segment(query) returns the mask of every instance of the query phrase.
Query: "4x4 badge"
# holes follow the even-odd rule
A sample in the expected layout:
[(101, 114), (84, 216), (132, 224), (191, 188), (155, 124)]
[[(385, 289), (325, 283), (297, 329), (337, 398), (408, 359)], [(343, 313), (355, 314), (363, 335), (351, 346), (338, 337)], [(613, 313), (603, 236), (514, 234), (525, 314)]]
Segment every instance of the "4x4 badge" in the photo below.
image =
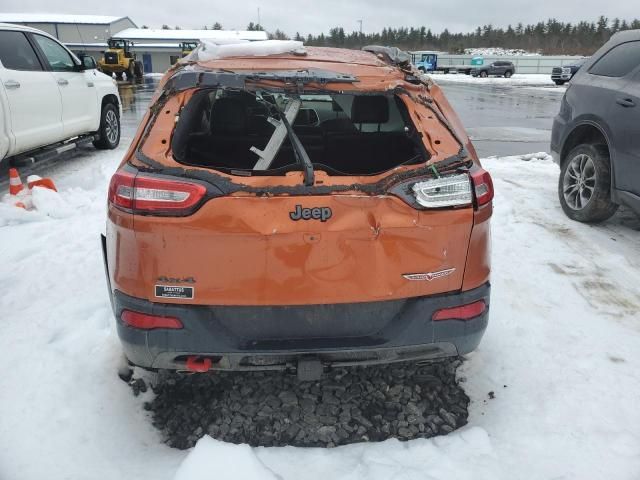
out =
[(442, 270), (441, 271), (421, 273), (403, 274), (403, 277), (408, 280), (415, 281), (431, 281), (434, 279), (440, 278), (448, 276), (453, 273), (457, 269), (453, 268)]
[(301, 220), (308, 220), (312, 219), (319, 220), (322, 222), (325, 222), (332, 217), (332, 210), (328, 207), (324, 207), (304, 208), (300, 205), (296, 205), (294, 211), (290, 212), (289, 213), (290, 218), (295, 221)]

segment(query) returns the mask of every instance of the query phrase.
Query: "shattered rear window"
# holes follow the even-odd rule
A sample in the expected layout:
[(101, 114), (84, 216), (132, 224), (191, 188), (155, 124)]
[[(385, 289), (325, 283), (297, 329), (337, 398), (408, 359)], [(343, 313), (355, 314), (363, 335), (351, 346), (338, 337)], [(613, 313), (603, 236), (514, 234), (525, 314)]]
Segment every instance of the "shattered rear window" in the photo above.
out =
[(372, 175), (384, 172), (401, 165), (425, 163), (429, 157), (401, 99), (390, 93), (368, 94), (294, 94), (278, 92), (237, 90), (226, 88), (200, 90), (194, 94), (179, 116), (172, 142), (174, 160), (184, 164), (211, 168), (234, 174), (255, 175), (283, 175), (288, 171), (300, 169), (291, 140), (280, 123), (279, 111), (284, 113), (312, 163), (315, 170), (322, 170), (331, 175)]

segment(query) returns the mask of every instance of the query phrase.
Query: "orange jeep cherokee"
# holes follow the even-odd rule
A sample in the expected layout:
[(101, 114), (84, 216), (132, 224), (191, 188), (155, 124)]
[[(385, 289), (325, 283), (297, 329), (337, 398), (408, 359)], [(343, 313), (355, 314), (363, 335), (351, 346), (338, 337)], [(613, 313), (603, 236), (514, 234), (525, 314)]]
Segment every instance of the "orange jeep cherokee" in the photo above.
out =
[(468, 353), (476, 348), (487, 326), (489, 306), (490, 237), (493, 189), (490, 175), (482, 168), (464, 129), (439, 87), (414, 69), (402, 51), (381, 47), (368, 47), (363, 51), (308, 47), (303, 51), (257, 56), (248, 53), (209, 60), (188, 59), (167, 72), (126, 156), (109, 184), (107, 233), (102, 245), (118, 332), (129, 362), (142, 367), (188, 371), (290, 369), (304, 379), (318, 378), (325, 367), (427, 359)]

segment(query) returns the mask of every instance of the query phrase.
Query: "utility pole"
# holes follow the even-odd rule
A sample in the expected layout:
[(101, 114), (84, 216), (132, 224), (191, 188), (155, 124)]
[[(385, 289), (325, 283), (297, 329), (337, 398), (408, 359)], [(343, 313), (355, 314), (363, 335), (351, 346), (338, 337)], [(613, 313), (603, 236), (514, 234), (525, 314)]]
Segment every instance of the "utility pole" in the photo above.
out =
[(361, 19), (356, 21), (359, 23), (359, 42), (361, 47), (365, 46), (363, 44), (362, 32), (362, 28), (363, 20)]
[(261, 25), (260, 12), (260, 7), (257, 8), (258, 20), (258, 25), (262, 26)]

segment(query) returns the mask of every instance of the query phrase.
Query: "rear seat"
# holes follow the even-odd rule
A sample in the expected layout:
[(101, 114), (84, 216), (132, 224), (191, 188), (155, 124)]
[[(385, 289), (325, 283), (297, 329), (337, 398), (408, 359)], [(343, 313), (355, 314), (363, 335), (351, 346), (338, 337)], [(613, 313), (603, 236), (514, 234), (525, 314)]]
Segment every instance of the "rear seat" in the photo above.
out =
[(210, 117), (210, 133), (205, 136), (197, 136), (192, 139), (191, 148), (191, 154), (201, 159), (207, 159), (209, 164), (222, 167), (250, 169), (258, 158), (250, 151), (250, 147), (264, 148), (272, 133), (274, 127), (261, 115), (249, 115), (249, 110), (244, 99), (235, 96), (218, 98), (213, 104)]
[[(413, 147), (411, 142), (406, 136), (404, 132), (362, 132), (356, 128), (347, 130), (327, 132), (327, 144), (325, 160), (323, 163), (340, 171), (351, 173), (371, 173), (374, 165), (380, 171), (398, 163), (398, 158), (408, 157)], [(369, 125), (380, 125), (389, 122), (389, 105), (387, 97), (380, 95), (362, 95), (354, 97), (351, 112), (351, 123), (356, 126)], [(342, 120), (342, 126), (347, 124)]]
[[(294, 125), (295, 130), (312, 162), (326, 165), (338, 171), (353, 174), (383, 171), (397, 164), (400, 159), (412, 157), (413, 145), (404, 132), (362, 132), (353, 125), (380, 125), (389, 122), (389, 105), (387, 97), (380, 95), (354, 96), (350, 118), (340, 118), (330, 124), (325, 123), (320, 126)], [(189, 141), (190, 160), (198, 165), (243, 169), (252, 169), (259, 157), (249, 150), (253, 146), (264, 150), (275, 128), (267, 120), (266, 111), (261, 110), (253, 98), (246, 98), (236, 95), (219, 98), (212, 104), (209, 125), (210, 131), (206, 134), (195, 134)], [(271, 167), (273, 169), (296, 163), (296, 158), (288, 138), (283, 144)]]

